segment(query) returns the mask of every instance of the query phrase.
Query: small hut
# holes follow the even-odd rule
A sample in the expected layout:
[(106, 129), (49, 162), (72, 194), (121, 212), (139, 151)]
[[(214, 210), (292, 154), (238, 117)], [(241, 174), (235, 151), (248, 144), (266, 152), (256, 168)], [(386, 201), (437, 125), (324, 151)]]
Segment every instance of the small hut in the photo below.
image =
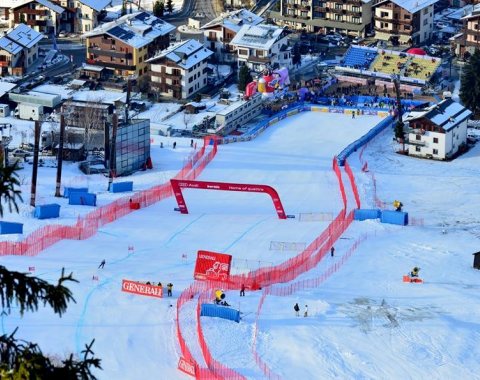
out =
[(475, 252), (477, 253), (473, 253), (474, 257), (473, 267), (480, 270), (480, 252)]

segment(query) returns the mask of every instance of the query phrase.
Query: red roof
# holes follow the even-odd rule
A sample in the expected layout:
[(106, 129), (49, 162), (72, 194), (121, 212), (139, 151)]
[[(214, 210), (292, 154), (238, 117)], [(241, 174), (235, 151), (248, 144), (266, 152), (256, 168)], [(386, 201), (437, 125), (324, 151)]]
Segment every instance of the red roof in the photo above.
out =
[(407, 53), (411, 54), (420, 55), (427, 55), (427, 54), (423, 49), (419, 48), (412, 48), (408, 50)]

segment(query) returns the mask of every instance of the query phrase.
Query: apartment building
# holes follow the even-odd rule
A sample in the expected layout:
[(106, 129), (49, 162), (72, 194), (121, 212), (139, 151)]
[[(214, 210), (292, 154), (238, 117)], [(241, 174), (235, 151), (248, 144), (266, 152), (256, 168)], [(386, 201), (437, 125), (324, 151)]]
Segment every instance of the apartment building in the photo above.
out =
[(230, 43), (234, 48), (237, 53), (237, 59), (239, 67), (246, 65), (252, 70), (256, 72), (261, 72), (268, 67), (275, 68), (285, 67), (292, 68), (292, 58), (291, 49), (288, 45), (286, 32), (283, 27), (279, 27), (271, 25), (261, 25), (244, 25), (238, 32)]
[(257, 93), (248, 99), (233, 103), (226, 108), (216, 113), (215, 124), (215, 133), (219, 135), (225, 136), (247, 123), (252, 119), (260, 114), (262, 110), (263, 99), (262, 94)]
[(462, 18), (463, 24), (462, 32), (455, 36), (451, 39), (452, 45), (456, 55), (460, 57), (468, 57), (468, 55), (473, 54), (475, 50), (480, 49), (480, 4), (476, 4), (471, 13)]
[(409, 155), (427, 158), (442, 160), (450, 158), (456, 154), (462, 146), (465, 146), (467, 141), (467, 121), (471, 117), (472, 112), (450, 98), (421, 111), (411, 112), (405, 120), (409, 131), (408, 137)]
[(91, 32), (86, 34), (87, 60), (88, 65), (104, 67), (114, 74), (125, 78), (131, 75), (140, 76), (148, 72), (147, 59), (158, 51), (167, 48), (169, 44), (169, 33), (174, 30), (174, 26), (158, 18), (147, 12), (138, 12), (126, 15), (112, 22), (106, 23), (98, 27)]
[(370, 28), (372, 17), (372, 6), (373, 0), (280, 0), (280, 12), (271, 12), (270, 16), (280, 25), (299, 30), (303, 29), (309, 32), (323, 33), (334, 32), (345, 33), (354, 36), (359, 36), (364, 37)]
[(111, 4), (113, 0), (51, 0), (60, 6), (65, 10), (61, 17), (60, 26), (60, 31), (79, 33), (84, 33), (89, 32), (96, 28), (99, 24), (99, 17), (105, 12), (105, 8)]
[(20, 24), (24, 24), (27, 25), (36, 31), (48, 35), (53, 33), (57, 34), (60, 29), (60, 25), (62, 14), (66, 11), (62, 7), (48, 0), (1, 0), (0, 5), (4, 18), (8, 20), (10, 28)]
[(241, 9), (224, 13), (210, 22), (202, 26), (200, 29), (204, 31), (205, 41), (205, 46), (215, 54), (215, 58), (220, 62), (234, 62), (236, 59), (236, 51), (231, 44), (232, 40), (239, 31), (244, 25), (257, 25), (263, 22), (263, 18), (245, 9)]
[(420, 44), (428, 40), (432, 37), (434, 17), (434, 4), (439, 0), (385, 0), (377, 3), (374, 7), (374, 22), (376, 35), (376, 39), (389, 41), (395, 44), (406, 44), (415, 45)]
[(156, 93), (158, 96), (169, 97), (177, 99), (186, 99), (191, 97), (207, 85), (207, 75), (206, 71), (207, 63), (213, 52), (205, 47), (199, 41), (191, 39), (174, 44), (168, 48), (160, 52), (155, 56), (146, 61), (150, 66), (150, 71), (152, 92)]
[(42, 34), (34, 30), (30, 27), (24, 24), (19, 24), (14, 28), (6, 32), (0, 39), (0, 76), (11, 75), (23, 75), (31, 65), (38, 57), (38, 45), (43, 36)]

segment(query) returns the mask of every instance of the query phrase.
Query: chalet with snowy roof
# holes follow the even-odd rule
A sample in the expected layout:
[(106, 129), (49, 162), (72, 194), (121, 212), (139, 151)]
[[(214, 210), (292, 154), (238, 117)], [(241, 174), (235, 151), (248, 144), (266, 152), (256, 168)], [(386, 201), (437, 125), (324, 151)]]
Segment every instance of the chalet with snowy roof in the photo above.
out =
[(86, 34), (87, 58), (87, 64), (104, 67), (116, 75), (126, 77), (133, 75), (140, 76), (146, 73), (148, 69), (147, 59), (158, 51), (167, 48), (169, 44), (169, 33), (174, 30), (174, 26), (158, 18), (147, 12), (138, 12), (123, 16), (112, 22), (106, 23), (98, 27), (91, 32)]
[(471, 117), (472, 112), (450, 98), (448, 98), (439, 103), (420, 111), (411, 112), (405, 119), (409, 131), (408, 135), (409, 155), (442, 160), (448, 159), (454, 157), (461, 148), (466, 146), (467, 138), (467, 121)]
[(196, 40), (188, 40), (177, 43), (162, 51), (158, 54), (147, 61), (150, 65), (150, 71), (152, 91), (160, 96), (182, 99), (190, 98), (207, 85), (207, 76), (206, 69), (208, 60), (214, 53)]
[(106, 14), (105, 9), (108, 6), (112, 4), (112, 0), (51, 0), (62, 7), (65, 11), (62, 15), (60, 29), (61, 31), (79, 33), (86, 33), (91, 31), (99, 25), (99, 19), (102, 15)]
[(374, 20), (376, 33), (375, 38), (381, 40), (390, 41), (393, 43), (416, 45), (424, 42), (432, 37), (434, 17), (434, 4), (439, 0), (381, 0), (374, 5)]
[(467, 57), (471, 54), (473, 54), (475, 50), (480, 48), (480, 4), (473, 5), (473, 7), (471, 12), (462, 18), (463, 24), (461, 33), (451, 38), (452, 45), (455, 51), (455, 54), (460, 57)]
[(214, 52), (218, 61), (223, 62), (234, 62), (236, 59), (236, 52), (234, 48), (231, 44), (231, 41), (244, 25), (257, 25), (263, 22), (265, 20), (256, 14), (245, 9), (241, 9), (224, 13), (200, 28), (204, 31), (205, 39), (205, 46)]
[(0, 0), (0, 6), (2, 9), (3, 17), (9, 21), (10, 28), (22, 23), (29, 26), (36, 31), (45, 34), (58, 33), (60, 26), (62, 16), (65, 11), (62, 7), (49, 0)]
[(372, 6), (373, 0), (280, 0), (280, 8), (278, 12), (270, 11), (270, 17), (274, 19), (277, 24), (294, 29), (324, 34), (331, 32), (345, 33), (354, 36), (364, 36), (370, 27), (372, 16)]
[(252, 71), (260, 72), (269, 67), (276, 68), (283, 67), (292, 68), (292, 60), (291, 49), (288, 45), (286, 32), (284, 28), (271, 25), (261, 25), (244, 25), (232, 40), (230, 44), (233, 46), (237, 53), (238, 66), (247, 65)]
[(38, 57), (38, 45), (43, 36), (41, 33), (37, 32), (30, 27), (24, 24), (19, 24), (14, 28), (6, 32), (0, 39), (0, 72), (1, 76), (10, 75), (23, 75), (28, 68)]

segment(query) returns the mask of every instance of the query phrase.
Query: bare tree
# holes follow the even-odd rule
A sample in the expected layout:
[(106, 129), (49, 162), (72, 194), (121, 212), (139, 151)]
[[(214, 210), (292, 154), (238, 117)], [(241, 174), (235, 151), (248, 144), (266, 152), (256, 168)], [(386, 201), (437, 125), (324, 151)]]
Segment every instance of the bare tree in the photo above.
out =
[(66, 125), (83, 129), (84, 134), (84, 144), (87, 152), (93, 144), (94, 139), (96, 135), (104, 130), (106, 120), (104, 108), (100, 106), (103, 102), (103, 97), (97, 97), (95, 98), (89, 98), (83, 107), (79, 107), (70, 101), (66, 102), (63, 109), (63, 113), (66, 121)]
[(193, 118), (193, 115), (191, 114), (189, 114), (184, 111), (183, 116), (183, 122), (185, 126), (185, 129), (187, 129), (189, 125)]

